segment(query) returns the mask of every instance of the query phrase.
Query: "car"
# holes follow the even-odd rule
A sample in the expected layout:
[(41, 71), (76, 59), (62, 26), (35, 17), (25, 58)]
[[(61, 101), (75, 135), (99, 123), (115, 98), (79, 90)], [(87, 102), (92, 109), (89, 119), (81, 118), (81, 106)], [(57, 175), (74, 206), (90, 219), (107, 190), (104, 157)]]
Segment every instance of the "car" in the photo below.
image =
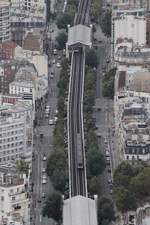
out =
[(49, 121), (49, 125), (53, 125), (54, 123), (54, 122), (51, 118)]
[(45, 113), (49, 113), (50, 111), (49, 107), (48, 109), (47, 107), (45, 110)]
[(54, 55), (58, 54), (57, 53), (57, 49), (54, 49), (53, 52)]
[(42, 177), (42, 179), (47, 179), (46, 175), (45, 173)]
[(55, 31), (52, 29), (50, 29), (50, 33), (53, 33)]
[(100, 111), (102, 110), (101, 107), (98, 107), (97, 110)]
[(108, 184), (112, 184), (112, 180), (110, 179), (108, 179)]
[(51, 73), (50, 78), (53, 79), (54, 77), (53, 73), (52, 75)]
[(110, 155), (110, 154), (108, 150), (107, 149), (105, 153), (106, 157), (108, 157), (109, 159)]
[(42, 172), (45, 173), (46, 171), (45, 167), (44, 169), (43, 167)]
[(46, 195), (43, 191), (42, 196), (43, 199), (44, 197), (45, 199)]
[(111, 173), (111, 168), (109, 166), (108, 170), (108, 173)]
[(54, 60), (53, 58), (52, 63), (55, 64), (56, 62), (55, 58)]
[(55, 116), (54, 119), (55, 124), (56, 123), (58, 119), (59, 118)]
[(66, 53), (66, 50), (64, 48), (63, 50), (63, 54), (65, 57)]
[(47, 159), (46, 155), (43, 155), (43, 161), (46, 161)]
[(46, 184), (47, 182), (47, 180), (46, 179), (42, 179), (42, 184)]
[(62, 65), (58, 62), (56, 65), (57, 68), (60, 68), (61, 66)]
[(45, 118), (49, 118), (49, 113), (45, 113)]
[(106, 160), (106, 165), (109, 166), (110, 166), (111, 162), (110, 164), (110, 160)]
[(44, 108), (46, 109), (50, 109), (50, 105), (48, 105)]

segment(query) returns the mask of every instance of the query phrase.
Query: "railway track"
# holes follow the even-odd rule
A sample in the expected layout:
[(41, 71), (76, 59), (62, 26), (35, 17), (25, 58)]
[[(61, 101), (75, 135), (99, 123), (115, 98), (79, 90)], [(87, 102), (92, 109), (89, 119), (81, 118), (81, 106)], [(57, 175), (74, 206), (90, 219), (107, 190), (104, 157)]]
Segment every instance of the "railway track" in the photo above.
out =
[[(77, 195), (81, 195), (87, 197), (87, 189), (86, 170), (85, 155), (84, 142), (83, 119), (83, 100), (84, 78), (85, 56), (84, 48), (78, 46), (72, 53), (71, 68), (71, 72), (69, 89), (68, 104), (68, 143), (69, 165), (70, 189), (70, 198)], [(74, 23), (75, 25), (80, 24), (84, 25), (88, 23), (89, 8), (90, 0), (81, 0), (79, 4), (78, 11)]]

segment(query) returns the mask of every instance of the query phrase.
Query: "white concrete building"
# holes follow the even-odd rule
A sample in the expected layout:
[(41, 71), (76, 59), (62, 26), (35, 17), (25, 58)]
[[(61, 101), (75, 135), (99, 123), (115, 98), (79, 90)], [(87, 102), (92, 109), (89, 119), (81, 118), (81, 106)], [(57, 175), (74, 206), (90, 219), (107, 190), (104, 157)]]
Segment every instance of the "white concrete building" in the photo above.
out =
[(10, 5), (8, 1), (9, 0), (1, 0), (0, 3), (0, 42), (2, 42), (10, 40)]
[(1, 105), (0, 110), (0, 164), (5, 164), (5, 163), (13, 160), (14, 161), (21, 158), (25, 159), (30, 165), (32, 159), (33, 137), (33, 122), (32, 105), (26, 102), (18, 102), (14, 105), (8, 105), (10, 106)]
[(150, 70), (149, 66), (150, 62), (150, 49), (143, 47), (130, 45), (130, 43), (122, 43), (128, 45), (124, 46), (120, 44), (116, 52), (114, 60), (117, 67), (117, 71), (115, 77), (115, 95), (114, 100), (115, 108), (115, 132), (116, 136), (117, 150), (120, 160), (137, 160), (150, 161), (150, 128), (149, 124), (150, 112)]
[(21, 0), (23, 1), (16, 0), (12, 0), (11, 15), (11, 30), (12, 40), (14, 41), (21, 46), (23, 46), (22, 45), (26, 32), (35, 29), (39, 29), (39, 32), (44, 31), (44, 30), (46, 27), (46, 4), (44, 0)]
[(116, 44), (118, 43), (125, 39), (133, 43), (133, 44), (141, 46), (141, 45), (145, 46), (146, 44), (146, 18), (141, 16), (139, 17), (131, 15), (123, 15), (125, 16), (117, 17), (113, 18), (112, 23), (112, 56), (114, 59), (114, 55)]
[(28, 191), (28, 180), (25, 173), (21, 173), (16, 170), (16, 169), (12, 168), (11, 164), (6, 164), (6, 165), (2, 167), (1, 165), (0, 170), (0, 224), (10, 225), (14, 224), (15, 225), (29, 225), (30, 223), (30, 203)]

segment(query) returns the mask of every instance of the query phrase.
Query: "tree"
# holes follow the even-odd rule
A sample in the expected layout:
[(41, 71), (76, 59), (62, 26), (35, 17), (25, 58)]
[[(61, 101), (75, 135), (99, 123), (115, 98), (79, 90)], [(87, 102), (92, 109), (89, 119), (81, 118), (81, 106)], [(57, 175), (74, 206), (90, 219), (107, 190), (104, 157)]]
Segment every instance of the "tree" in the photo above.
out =
[(53, 152), (48, 159), (47, 166), (47, 172), (50, 177), (53, 175), (54, 171), (60, 170), (61, 172), (61, 170), (66, 171), (67, 169), (67, 165), (66, 156), (64, 152), (65, 151), (58, 150), (54, 152)]
[(101, 12), (102, 5), (102, 1), (100, 0), (92, 0), (91, 5), (91, 17), (93, 21), (97, 22), (98, 19)]
[(86, 53), (86, 65), (92, 68), (95, 68), (93, 67), (97, 68), (98, 62), (97, 54), (96, 53), (94, 49), (89, 49)]
[(101, 27), (104, 34), (108, 37), (112, 36), (111, 35), (111, 15), (112, 15), (111, 11), (106, 11), (106, 12), (103, 19), (102, 20)]
[(67, 41), (67, 34), (65, 32), (61, 32), (61, 34), (60, 32), (56, 38), (57, 43), (58, 47), (59, 51), (60, 50), (64, 49)]
[(52, 192), (54, 193), (51, 193), (46, 201), (42, 211), (43, 216), (48, 216), (49, 218), (53, 218), (55, 221), (60, 222), (62, 218), (62, 211), (63, 201), (60, 193), (56, 191)]
[(114, 206), (112, 200), (108, 198), (104, 197), (103, 197), (99, 199), (98, 200), (98, 224), (100, 225), (104, 224), (108, 225), (111, 221), (115, 220), (115, 215)]
[(102, 88), (103, 96), (106, 97), (108, 97), (112, 99), (114, 98), (114, 82), (115, 78), (116, 68), (111, 69), (108, 73), (106, 73), (104, 77), (103, 75)]
[(113, 193), (114, 199), (116, 203), (116, 205), (119, 211), (124, 212), (128, 211), (129, 210), (135, 210), (137, 206), (136, 198), (135, 197), (134, 192), (130, 192), (130, 190), (126, 189), (123, 187), (118, 187), (120, 188), (116, 188)]
[(28, 175), (29, 167), (29, 165), (22, 159), (16, 161), (16, 166), (18, 171), (26, 173), (26, 175)]
[(68, 13), (67, 15), (66, 13), (58, 17), (57, 21), (56, 22), (58, 28), (61, 29), (67, 29), (68, 24), (72, 25), (72, 18)]
[(131, 192), (134, 191), (136, 197), (139, 201), (143, 200), (147, 197), (150, 196), (150, 167), (147, 167), (145, 168), (136, 176), (132, 179), (130, 184)]
[(104, 156), (97, 150), (96, 149), (92, 150), (94, 149), (90, 149), (87, 154), (87, 168), (89, 176), (97, 176), (102, 173), (105, 168), (106, 165)]
[(98, 177), (95, 176), (91, 178), (88, 180), (88, 190), (91, 195), (93, 195), (98, 194), (100, 190), (100, 186), (99, 182)]
[(67, 180), (67, 171), (61, 170), (59, 169), (58, 171), (57, 169), (55, 170), (54, 171), (51, 177), (51, 181), (52, 181), (54, 186), (56, 190), (61, 191), (59, 192), (64, 193), (65, 189), (65, 187)]

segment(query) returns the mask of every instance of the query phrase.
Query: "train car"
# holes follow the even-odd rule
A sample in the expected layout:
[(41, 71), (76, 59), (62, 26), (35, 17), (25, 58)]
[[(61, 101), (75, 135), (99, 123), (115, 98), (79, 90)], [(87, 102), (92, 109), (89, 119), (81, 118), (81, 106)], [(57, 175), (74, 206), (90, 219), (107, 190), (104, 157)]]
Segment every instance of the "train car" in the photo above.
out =
[(81, 135), (79, 134), (77, 134), (77, 164), (79, 165), (77, 165), (79, 169), (83, 169), (83, 155), (82, 146), (83, 148), (82, 144)]

